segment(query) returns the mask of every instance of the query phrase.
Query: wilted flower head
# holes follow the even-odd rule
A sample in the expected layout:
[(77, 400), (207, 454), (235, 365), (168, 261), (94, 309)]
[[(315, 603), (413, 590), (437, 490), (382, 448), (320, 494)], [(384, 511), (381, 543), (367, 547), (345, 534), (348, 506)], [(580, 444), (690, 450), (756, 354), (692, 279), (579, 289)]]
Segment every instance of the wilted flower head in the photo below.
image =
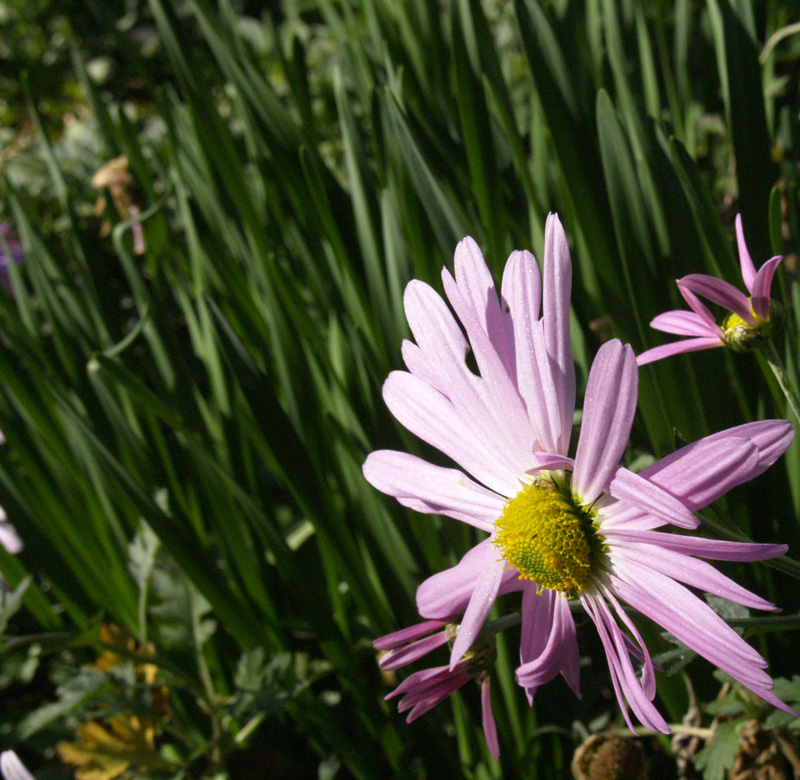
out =
[[(568, 456), (575, 387), (568, 328), (570, 258), (561, 224), (551, 214), (546, 231), (543, 316), (539, 318), (540, 289), (535, 260), (527, 253), (513, 253), (504, 272), (501, 303), (477, 246), (468, 238), (456, 248), (456, 279), (443, 272), (444, 289), (469, 338), (469, 345), (444, 301), (427, 285), (411, 281), (405, 296), (406, 313), (417, 344), (405, 343), (402, 351), (410, 373), (393, 372), (384, 386), (384, 398), (398, 421), (472, 474), (433, 465), (407, 453), (379, 451), (369, 455), (363, 472), (372, 485), (419, 512), (449, 515), (488, 534), (457, 565), (426, 580), (416, 592), (421, 616), (438, 621), (463, 611), (460, 629), (452, 645), (449, 671), (454, 672), (480, 635), (488, 614), (499, 594), (522, 590), (519, 682), (531, 701), (537, 688), (560, 674), (578, 694), (579, 656), (569, 599), (577, 598), (596, 626), (608, 658), (612, 682), (628, 725), (633, 726), (627, 706), (645, 726), (664, 733), (670, 729), (652, 702), (656, 693), (654, 669), (647, 647), (622, 605), (628, 603), (770, 703), (788, 709), (773, 693), (765, 661), (703, 601), (684, 586), (697, 587), (753, 608), (773, 609), (771, 604), (745, 590), (700, 559), (755, 561), (783, 554), (786, 546), (721, 542), (655, 530), (669, 525), (690, 530), (700, 525), (695, 513), (734, 487), (760, 474), (786, 450), (794, 434), (788, 421), (774, 420), (741, 426), (684, 447), (638, 475), (621, 466), (637, 404), (638, 372), (632, 349), (614, 339), (600, 348), (588, 378), (581, 431), (574, 458)], [(470, 345), (481, 376), (468, 369), (465, 359)], [(640, 677), (635, 671), (632, 656), (643, 664)]]
[[(637, 361), (640, 366), (677, 353), (697, 351), (726, 345), (736, 351), (746, 351), (757, 347), (770, 337), (782, 323), (784, 317), (782, 305), (770, 298), (773, 275), (783, 256), (774, 256), (756, 271), (744, 239), (741, 215), (736, 216), (736, 232), (742, 277), (749, 297), (727, 282), (705, 274), (690, 274), (677, 281), (679, 289), (692, 311), (674, 310), (658, 315), (651, 323), (651, 327), (665, 332), (693, 337), (685, 340), (653, 348), (639, 355)], [(698, 299), (699, 295), (729, 310), (729, 314), (719, 326), (709, 309)]]

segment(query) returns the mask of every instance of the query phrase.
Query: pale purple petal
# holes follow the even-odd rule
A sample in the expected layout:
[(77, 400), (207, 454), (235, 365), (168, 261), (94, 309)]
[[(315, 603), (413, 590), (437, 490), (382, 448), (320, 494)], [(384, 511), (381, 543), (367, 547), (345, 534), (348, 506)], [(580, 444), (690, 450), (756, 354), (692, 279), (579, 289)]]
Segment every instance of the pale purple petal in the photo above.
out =
[(533, 349), (532, 362), (533, 384), (531, 388), (531, 404), (528, 408), (538, 440), (541, 449), (551, 452), (560, 452), (561, 443), (562, 419), (559, 409), (559, 390), (553, 372), (553, 364), (547, 353), (544, 337), (544, 324), (541, 320), (533, 327)]
[(407, 645), (389, 650), (380, 658), (378, 664), (381, 670), (391, 670), (403, 667), (418, 660), (439, 647), (447, 643), (448, 639), (446, 631), (442, 630), (437, 633), (420, 639)]
[(557, 215), (552, 213), (548, 215), (545, 229), (543, 315), (544, 331), (547, 353), (553, 364), (558, 392), (558, 409), (561, 419), (561, 434), (557, 451), (566, 454), (568, 450), (575, 404), (575, 374), (570, 335), (570, 310), (572, 275), (572, 265), (565, 232)]
[(474, 589), (453, 645), (449, 667), (453, 668), (472, 645), (481, 630), (498, 594), (505, 567), (505, 562), (496, 560), (482, 570), (474, 585)]
[[(610, 554), (613, 562), (619, 559), (631, 560), (683, 583), (750, 608), (771, 611), (777, 610), (774, 605), (749, 591), (734, 582), (706, 562), (698, 560), (690, 556), (651, 544), (626, 541), (624, 544), (610, 545)], [(606, 537), (610, 543), (612, 537)]]
[(709, 309), (693, 292), (682, 285), (680, 280), (676, 280), (679, 291), (691, 310), (711, 326), (715, 327), (716, 334), (722, 337), (723, 331), (717, 324), (714, 316)]
[(561, 674), (580, 699), (579, 678), (579, 666), (580, 662), (574, 623), (570, 610), (568, 599), (550, 590), (537, 594), (535, 584), (529, 582), (523, 592), (520, 652), (521, 665), (516, 671), (517, 682), (525, 689), (530, 704), (538, 687)]
[(790, 420), (780, 420), (764, 420), (733, 427), (708, 436), (699, 441), (685, 446), (661, 459), (643, 471), (642, 475), (649, 478), (671, 467), (695, 449), (700, 449), (696, 454), (696, 463), (702, 467), (703, 456), (710, 462), (716, 457), (716, 451), (703, 449), (718, 443), (735, 445), (738, 438), (751, 442), (758, 449), (758, 463), (756, 469), (740, 481), (750, 480), (761, 474), (779, 458), (789, 448), (794, 436), (794, 430)]
[(0, 519), (0, 543), (10, 554), (18, 554), (23, 548), (23, 543), (13, 525), (6, 521)]
[(638, 630), (630, 618), (625, 612), (612, 592), (600, 583), (600, 588), (606, 601), (614, 608), (618, 618), (627, 628), (633, 637), (632, 641), (625, 633), (621, 633), (627, 650), (643, 663), (641, 678), (641, 687), (646, 697), (651, 700), (656, 696), (656, 684), (654, 666), (648, 649)]
[(490, 680), (488, 676), (480, 683), (481, 691), (482, 726), (490, 753), (495, 760), (498, 760), (500, 754), (497, 730), (491, 704), (491, 695)]
[(772, 680), (764, 670), (767, 662), (751, 647), (706, 604), (684, 587), (669, 577), (630, 560), (616, 562), (614, 575), (610, 575), (614, 591), (632, 606), (673, 634), (676, 638), (748, 687), (772, 688)]
[[(448, 680), (444, 681), (436, 688), (431, 690), (429, 696), (420, 699), (413, 707), (406, 720), (409, 724), (427, 712), (469, 681), (473, 677), (469, 674), (454, 676)], [(397, 711), (401, 712), (409, 705), (405, 705), (402, 710), (399, 706)]]
[(481, 376), (484, 393), (488, 403), (484, 413), (486, 420), (496, 428), (496, 435), (503, 438), (505, 448), (516, 469), (525, 468), (535, 443), (533, 433), (523, 401), (498, 352), (450, 273), (444, 268), (442, 275), (444, 288), (450, 302), (467, 332)]
[[(490, 540), (485, 540), (469, 550), (455, 566), (431, 576), (421, 583), (417, 590), (416, 599), (418, 610), (422, 617), (434, 619), (446, 619), (466, 609), (475, 587), (476, 582), (484, 568), (495, 565), (500, 553)], [(516, 569), (509, 566), (503, 570), (499, 593), (506, 593), (521, 589), (521, 582)]]
[(755, 313), (764, 320), (768, 320), (770, 315), (770, 296), (773, 277), (778, 265), (782, 261), (782, 256), (775, 256), (762, 265), (756, 275), (751, 294), (752, 306)]
[(638, 383), (636, 359), (631, 348), (615, 339), (602, 345), (591, 368), (584, 403), (583, 421), (575, 459), (575, 470), (573, 476), (573, 488), (586, 504), (591, 504), (607, 487), (616, 470), (627, 443), (636, 407)]
[(715, 322), (710, 322), (698, 314), (679, 310), (673, 310), (657, 315), (650, 323), (652, 328), (665, 332), (680, 335), (719, 338), (719, 329)]
[(464, 660), (458, 668), (452, 671), (446, 666), (433, 667), (415, 672), (404, 680), (391, 692), (383, 698), (389, 700), (403, 694), (417, 695), (428, 691), (438, 685), (444, 680), (451, 678), (455, 675), (466, 673), (468, 661)]
[[(518, 386), (540, 447), (544, 449), (554, 449), (555, 445), (548, 433), (550, 429), (548, 403), (543, 386), (543, 379), (550, 391), (550, 402), (556, 398), (550, 363), (545, 350), (540, 347), (538, 356), (536, 334), (541, 323), (537, 318), (539, 307), (539, 274), (535, 261), (530, 253), (518, 253), (510, 258), (503, 280), (503, 294), (510, 311), (513, 326), (517, 368), (516, 373)], [(545, 377), (540, 376), (539, 366), (542, 358), (545, 362)]]
[(677, 354), (699, 351), (724, 346), (724, 342), (718, 337), (705, 337), (701, 338), (692, 338), (655, 347), (640, 354), (637, 358), (637, 364), (640, 366)]
[(747, 562), (762, 561), (782, 556), (788, 552), (788, 545), (714, 540), (695, 536), (689, 536), (646, 530), (637, 530), (624, 528), (610, 529), (603, 527), (607, 540), (624, 544), (628, 542), (641, 542), (655, 544), (662, 548), (685, 554), (713, 560)]
[(572, 470), (574, 466), (574, 460), (566, 456), (544, 452), (537, 452), (533, 454), (534, 465), (527, 473), (536, 475), (543, 470), (554, 471), (552, 470), (567, 469)]
[(383, 636), (373, 641), (373, 648), (376, 650), (390, 650), (429, 635), (434, 632), (442, 628), (447, 624), (448, 620), (429, 620), (407, 627)]
[(471, 237), (466, 237), (456, 247), (454, 258), (455, 279), (460, 290), (472, 309), (505, 367), (508, 374), (513, 378), (515, 374), (513, 345), (508, 337), (505, 320), (497, 296), (493, 279), (478, 245)]
[(679, 280), (678, 285), (706, 298), (737, 314), (746, 322), (751, 324), (755, 322), (748, 297), (735, 287), (724, 280), (703, 274), (690, 274)]
[(450, 400), (418, 378), (405, 372), (396, 371), (391, 373), (384, 384), (383, 393), (386, 404), (397, 420), (411, 432), (448, 456), (483, 484), (502, 495), (511, 496), (516, 495), (522, 487), (521, 480), (510, 471), (499, 451), (503, 443), (487, 433), (486, 437), (479, 436), (471, 426), (472, 420), (459, 414)]
[(387, 450), (380, 450), (370, 454), (362, 467), (364, 475), (368, 482), (382, 492), (394, 497), (402, 504), (422, 513), (443, 514), (465, 522), (489, 533), (493, 530), (495, 521), (503, 511), (505, 499), (479, 485), (458, 470), (435, 466), (411, 454)]
[(35, 780), (31, 774), (22, 763), (14, 751), (9, 750), (0, 753), (0, 772), (3, 776), (4, 780)]
[(745, 242), (741, 214), (737, 214), (735, 221), (735, 227), (742, 278), (747, 290), (752, 293), (756, 274), (756, 270)]
[[(690, 511), (695, 512), (703, 508), (735, 486), (750, 479), (758, 464), (758, 451), (753, 443), (745, 439), (734, 438), (714, 439), (710, 437), (687, 446), (647, 468), (640, 475), (680, 500)], [(602, 527), (610, 530), (636, 526), (631, 524), (647, 514), (621, 502), (602, 507), (598, 513), (601, 518)]]
[(625, 468), (620, 467), (617, 471), (609, 486), (609, 494), (621, 500), (623, 504), (629, 504), (650, 515), (682, 528), (693, 529), (699, 525), (699, 520), (682, 502), (650, 480)]
[[(581, 600), (597, 628), (608, 660), (613, 684), (626, 721), (633, 731), (633, 727), (628, 714), (626, 704), (630, 706), (634, 714), (645, 727), (663, 733), (669, 733), (669, 727), (651, 701), (634, 672), (624, 635), (602, 597), (584, 593)], [(648, 679), (648, 687), (653, 688)]]

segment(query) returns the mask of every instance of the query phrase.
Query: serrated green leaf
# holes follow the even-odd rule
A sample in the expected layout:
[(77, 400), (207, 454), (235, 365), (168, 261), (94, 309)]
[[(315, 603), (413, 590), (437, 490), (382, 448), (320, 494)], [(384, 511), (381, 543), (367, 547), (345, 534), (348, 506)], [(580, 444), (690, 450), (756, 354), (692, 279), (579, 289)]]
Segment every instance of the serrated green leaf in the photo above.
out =
[(697, 753), (694, 759), (695, 767), (703, 772), (704, 780), (725, 780), (727, 770), (731, 768), (739, 748), (739, 734), (744, 725), (744, 721), (726, 721), (718, 725), (711, 741), (707, 746)]

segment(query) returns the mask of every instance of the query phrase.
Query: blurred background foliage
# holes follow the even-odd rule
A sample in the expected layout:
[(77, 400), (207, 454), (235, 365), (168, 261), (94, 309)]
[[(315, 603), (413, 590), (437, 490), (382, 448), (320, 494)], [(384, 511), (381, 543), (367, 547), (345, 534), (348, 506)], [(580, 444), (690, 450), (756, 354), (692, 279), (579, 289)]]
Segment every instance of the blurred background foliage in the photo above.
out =
[[(511, 249), (530, 248), (541, 258), (545, 216), (556, 209), (565, 224), (575, 262), (573, 336), (580, 384), (601, 341), (617, 335), (640, 351), (665, 340), (647, 325), (656, 313), (681, 305), (674, 278), (703, 271), (741, 285), (731, 226), (738, 211), (757, 267), (772, 254), (786, 254), (778, 285), (790, 317), (779, 349), (797, 381), (798, 287), (797, 282), (800, 35), (779, 33), (800, 19), (800, 2), (617, 0), (274, 0), (3, 0), (0, 4), (0, 218), (21, 238), (25, 261), (8, 263), (0, 308), (0, 502), (26, 545), (16, 557), (0, 548), (0, 571), (8, 586), (0, 604), (0, 744), (15, 748), (40, 777), (78, 777), (477, 778), (566, 776), (574, 749), (586, 736), (617, 722), (617, 708), (598, 641), (580, 627), (584, 700), (576, 701), (560, 680), (540, 691), (531, 710), (513, 681), (514, 656), (501, 636), (494, 694), (503, 757), (494, 763), (481, 736), (477, 691), (469, 688), (409, 727), (382, 698), (397, 681), (378, 672), (371, 639), (417, 620), (412, 596), (422, 578), (453, 563), (476, 541), (471, 528), (404, 510), (366, 485), (359, 468), (369, 450), (385, 446), (437, 457), (395, 424), (379, 396), (386, 373), (401, 366), (402, 290), (413, 276), (435, 285), (463, 235), (475, 236), (497, 278)], [(707, 433), (755, 419), (789, 414), (761, 358), (716, 350), (645, 366), (629, 462), (635, 468)], [(658, 693), (671, 722), (718, 728), (699, 741), (644, 740), (652, 777), (718, 778), (741, 757), (740, 731), (753, 716), (789, 741), (797, 722), (770, 716), (668, 638), (641, 626), (663, 659)], [(797, 445), (770, 472), (721, 501), (705, 520), (714, 533), (796, 546), (800, 513), (800, 449)], [(738, 580), (777, 602), (790, 618), (783, 626), (718, 609), (753, 635), (777, 676), (797, 672), (792, 616), (800, 609), (792, 564), (724, 567)], [(786, 700), (800, 701), (800, 678), (780, 682)]]

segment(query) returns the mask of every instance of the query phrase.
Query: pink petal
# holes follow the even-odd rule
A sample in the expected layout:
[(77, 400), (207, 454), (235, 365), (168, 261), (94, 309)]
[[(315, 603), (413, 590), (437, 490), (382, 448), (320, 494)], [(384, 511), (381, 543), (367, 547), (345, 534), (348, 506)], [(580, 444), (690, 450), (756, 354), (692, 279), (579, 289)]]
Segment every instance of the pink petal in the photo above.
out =
[(712, 348), (724, 346), (723, 341), (718, 337), (704, 337), (702, 338), (692, 338), (655, 347), (640, 354), (637, 358), (637, 364), (640, 366), (677, 354), (699, 351)]
[(491, 704), (491, 698), (490, 679), (487, 677), (481, 684), (482, 726), (490, 753), (495, 760), (498, 760), (500, 756), (498, 735)]
[(619, 558), (636, 561), (639, 565), (643, 566), (691, 586), (754, 609), (772, 611), (776, 609), (773, 604), (757, 596), (734, 582), (710, 565), (684, 554), (660, 547), (654, 544), (625, 542), (627, 543), (611, 545), (611, 555), (613, 562)]
[(693, 312), (674, 310), (657, 315), (650, 323), (651, 327), (664, 332), (682, 335), (715, 338), (719, 338), (719, 328), (713, 320), (709, 322), (707, 319)]
[(503, 561), (495, 561), (483, 569), (474, 585), (474, 589), (453, 645), (450, 661), (451, 671), (465, 653), (469, 650), (481, 630), (498, 594), (505, 566)]
[(742, 276), (746, 289), (752, 293), (756, 274), (755, 267), (747, 248), (744, 236), (741, 214), (737, 214), (735, 221), (735, 226), (740, 264)]
[(558, 393), (558, 405), (561, 421), (561, 437), (558, 443), (557, 452), (568, 453), (575, 403), (575, 374), (570, 335), (570, 310), (572, 275), (572, 265), (565, 232), (557, 215), (553, 213), (548, 216), (545, 229), (543, 316), (545, 341), (548, 356), (553, 363)]
[(0, 519), (0, 543), (10, 554), (18, 554), (23, 548), (23, 543), (13, 525), (6, 521)]
[(551, 416), (557, 415), (556, 433), (560, 435), (560, 419), (559, 402), (551, 362), (547, 355), (541, 327), (541, 321), (537, 320), (539, 291), (538, 269), (534, 272), (528, 269), (537, 268), (531, 253), (518, 253), (510, 258), (504, 278), (504, 292), (512, 321), (516, 354), (516, 375), (520, 394), (525, 402), (527, 413), (532, 423), (539, 448), (557, 452), (558, 440), (554, 440)]
[(622, 543), (629, 542), (642, 542), (655, 544), (662, 548), (689, 555), (715, 560), (748, 562), (768, 560), (786, 554), (788, 550), (788, 545), (713, 540), (695, 536), (688, 536), (647, 530), (609, 529), (604, 528), (607, 540)]
[(562, 674), (575, 693), (580, 697), (579, 682), (579, 656), (574, 623), (569, 607), (568, 599), (550, 590), (543, 591), (541, 595), (537, 594), (535, 585), (531, 584), (524, 589), (522, 607), (522, 631), (520, 647), (521, 664), (516, 671), (517, 682), (525, 688), (530, 704), (538, 687)]
[(14, 751), (9, 750), (0, 753), (0, 772), (6, 780), (35, 780), (31, 774), (22, 763)]
[(685, 588), (670, 578), (627, 559), (616, 564), (615, 571), (620, 576), (610, 575), (613, 589), (622, 599), (670, 632), (678, 639), (747, 687), (771, 688), (772, 680), (763, 669), (767, 665), (763, 658), (751, 647), (707, 605)]
[[(474, 547), (464, 555), (457, 565), (433, 575), (421, 583), (417, 590), (416, 599), (418, 610), (422, 617), (435, 619), (447, 619), (466, 609), (481, 573), (484, 569), (497, 563), (499, 552), (490, 540), (485, 540)], [(507, 593), (521, 588), (518, 572), (514, 567), (507, 567), (503, 571), (499, 593)]]
[[(681, 501), (690, 511), (696, 512), (711, 503), (733, 487), (751, 478), (752, 473), (758, 466), (758, 452), (753, 443), (745, 439), (733, 438), (717, 439), (710, 437), (687, 446), (647, 468), (639, 476), (653, 483)], [(618, 503), (603, 507), (599, 510), (603, 529), (623, 529), (647, 514), (629, 505)]]
[(631, 348), (615, 339), (602, 345), (591, 368), (584, 402), (583, 422), (575, 458), (575, 470), (573, 474), (573, 488), (585, 504), (591, 504), (606, 488), (614, 474), (627, 444), (637, 401), (638, 380), (636, 360)]
[[(409, 325), (425, 360), (424, 374), (434, 373), (436, 379), (433, 385), (449, 399), (455, 409), (469, 424), (465, 431), (477, 436), (495, 450), (496, 456), (511, 471), (523, 471), (529, 466), (529, 454), (533, 447), (534, 438), (526, 417), (522, 401), (511, 379), (469, 303), (460, 292), (449, 274), (445, 272), (462, 307), (460, 315), (465, 322), (483, 377), (478, 377), (468, 369), (465, 361), (468, 345), (445, 302), (430, 286), (415, 280), (406, 285), (404, 304)], [(422, 363), (417, 354), (414, 366)], [(483, 359), (484, 352), (492, 357)]]
[[(469, 681), (473, 677), (470, 675), (458, 675), (444, 681), (436, 688), (431, 690), (429, 695), (415, 703), (406, 720), (407, 723), (411, 723), (419, 717), (427, 712)], [(409, 706), (403, 701), (404, 709)], [(398, 711), (404, 711), (399, 706)]]
[(486, 415), (487, 423), (493, 425), (497, 431), (496, 436), (502, 437), (509, 457), (517, 468), (528, 462), (529, 454), (534, 447), (534, 437), (523, 401), (499, 354), (469, 303), (464, 297), (451, 275), (445, 268), (442, 273), (444, 288), (450, 302), (468, 334), (480, 373), (488, 404)]
[(710, 324), (716, 326), (716, 333), (721, 336), (723, 331), (716, 325), (716, 321), (714, 316), (705, 304), (690, 290), (681, 284), (680, 280), (675, 280), (680, 293), (689, 306), (691, 310), (703, 320)]
[(380, 450), (370, 454), (362, 467), (364, 475), (368, 482), (383, 493), (393, 496), (402, 504), (422, 513), (443, 514), (465, 522), (491, 534), (495, 522), (503, 510), (505, 499), (479, 485), (460, 471), (433, 465), (411, 454), (387, 450)]
[(509, 375), (513, 378), (515, 371), (513, 345), (508, 337), (505, 321), (497, 296), (493, 279), (478, 245), (471, 237), (467, 237), (457, 244), (454, 259), (455, 278), (459, 289), (469, 304), (476, 318), (488, 336), (490, 341)]
[(419, 639), (441, 629), (447, 624), (447, 620), (428, 620), (421, 623), (410, 626), (383, 636), (373, 641), (373, 648), (376, 650), (389, 650)]
[(623, 633), (612, 616), (606, 603), (599, 595), (584, 593), (580, 599), (596, 626), (606, 653), (613, 684), (626, 721), (633, 731), (633, 727), (628, 714), (626, 704), (630, 706), (635, 715), (644, 726), (658, 732), (669, 733), (668, 725), (649, 699), (635, 673), (632, 666)]
[(378, 665), (381, 670), (391, 670), (400, 668), (418, 660), (439, 647), (447, 643), (448, 639), (446, 631), (442, 630), (437, 633), (406, 645), (389, 650), (379, 659)]
[(502, 495), (513, 496), (522, 488), (522, 483), (509, 468), (501, 453), (502, 443), (492, 436), (490, 429), (486, 429), (483, 436), (477, 434), (472, 426), (474, 418), (464, 416), (457, 411), (450, 400), (413, 375), (405, 372), (395, 371), (390, 374), (383, 386), (384, 400), (395, 418), (410, 431), (451, 458), (483, 484)]
[(620, 467), (616, 472), (609, 486), (609, 494), (637, 508), (642, 511), (679, 527), (693, 529), (699, 525), (699, 521), (695, 516), (680, 500), (661, 488), (654, 482), (640, 475)]
[(747, 323), (754, 324), (754, 319), (748, 298), (737, 288), (725, 281), (703, 274), (690, 274), (679, 280), (678, 285), (706, 298), (737, 314)]
[(751, 294), (752, 306), (755, 313), (764, 320), (769, 320), (770, 312), (770, 296), (773, 277), (778, 265), (782, 261), (782, 256), (775, 256), (762, 265), (756, 275)]

